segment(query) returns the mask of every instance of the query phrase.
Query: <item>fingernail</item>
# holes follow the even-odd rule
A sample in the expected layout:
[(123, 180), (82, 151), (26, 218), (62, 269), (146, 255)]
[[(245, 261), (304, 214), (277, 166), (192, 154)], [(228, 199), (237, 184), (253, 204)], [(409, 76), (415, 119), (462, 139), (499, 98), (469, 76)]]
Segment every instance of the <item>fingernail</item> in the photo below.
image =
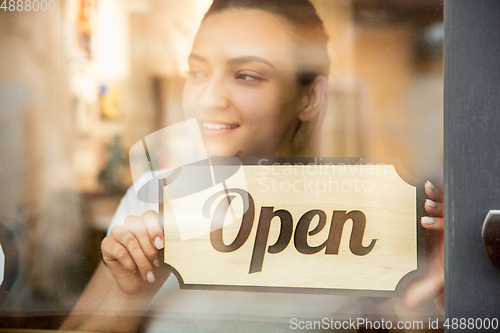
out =
[(432, 201), (434, 200), (426, 199), (425, 204), (426, 202), (426, 205), (432, 208), (436, 208), (437, 206), (436, 202)]
[(156, 237), (154, 240), (154, 243), (157, 249), (159, 250), (163, 249), (164, 245), (160, 237)]
[(422, 217), (421, 221), (423, 225), (424, 224), (430, 225), (435, 223), (435, 222), (434, 218), (430, 217), (429, 217), (425, 216), (427, 217)]
[(147, 281), (150, 283), (153, 283), (155, 280), (154, 274), (150, 271), (149, 271), (146, 276), (147, 277)]
[(427, 179), (426, 184), (429, 188), (429, 189), (433, 191), (437, 189), (436, 188), (434, 184), (428, 180)]
[(160, 265), (160, 263), (158, 259), (155, 259), (153, 262), (154, 266), (159, 267)]

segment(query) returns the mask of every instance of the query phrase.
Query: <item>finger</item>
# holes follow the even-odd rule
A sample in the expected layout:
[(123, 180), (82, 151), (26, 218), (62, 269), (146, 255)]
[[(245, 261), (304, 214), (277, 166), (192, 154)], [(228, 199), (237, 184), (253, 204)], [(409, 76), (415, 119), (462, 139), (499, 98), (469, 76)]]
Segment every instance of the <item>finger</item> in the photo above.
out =
[(432, 217), (426, 216), (421, 218), (421, 225), (425, 228), (429, 230), (433, 230), (440, 231), (444, 229), (444, 218), (440, 217)]
[(137, 267), (134, 261), (125, 247), (113, 239), (112, 237), (108, 236), (103, 239), (101, 243), (101, 247), (102, 255), (104, 262), (108, 265), (114, 265), (113, 268), (118, 270), (117, 263), (121, 266), (120, 268), (125, 270), (131, 272), (137, 271)]
[(146, 225), (151, 243), (155, 246), (155, 248), (159, 250), (164, 247), (163, 239), (164, 239), (163, 233), (163, 229), (161, 227), (159, 220), (159, 216), (156, 212), (152, 211), (148, 211), (141, 216), (143, 220)]
[(146, 225), (141, 217), (128, 217), (125, 222), (125, 225), (135, 237), (139, 243), (144, 254), (151, 262), (155, 262), (156, 266), (156, 261), (158, 257), (158, 251), (155, 246), (151, 242), (147, 226)]
[(444, 277), (442, 273), (438, 271), (436, 271), (428, 274), (408, 287), (403, 297), (403, 302), (407, 308), (411, 309), (415, 309), (422, 304), (428, 300), (436, 298), (437, 296), (441, 294), (444, 288)]
[(436, 202), (430, 199), (426, 199), (424, 207), (427, 212), (428, 213), (434, 216), (441, 217), (445, 216), (444, 215), (444, 207), (443, 203), (439, 202)]
[(426, 181), (425, 186), (425, 192), (427, 197), (432, 200), (436, 202), (443, 202), (444, 200), (443, 194), (432, 182), (428, 181)]
[(138, 239), (135, 236), (128, 227), (122, 226), (116, 226), (113, 230), (111, 235), (122, 245), (124, 246), (134, 261), (136, 265), (144, 279), (150, 282), (154, 281), (154, 276), (152, 272), (153, 268), (151, 262), (145, 254)]

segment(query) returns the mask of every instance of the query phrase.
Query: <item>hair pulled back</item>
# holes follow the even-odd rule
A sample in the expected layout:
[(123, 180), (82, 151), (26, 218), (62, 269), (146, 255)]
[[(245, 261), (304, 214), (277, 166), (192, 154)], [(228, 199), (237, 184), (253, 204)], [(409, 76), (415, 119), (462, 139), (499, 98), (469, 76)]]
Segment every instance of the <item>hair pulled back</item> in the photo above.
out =
[(249, 9), (262, 10), (279, 16), (291, 24), (294, 28), (293, 34), (296, 42), (295, 55), (298, 68), (297, 73), (298, 82), (303, 85), (308, 85), (313, 82), (316, 76), (321, 75), (328, 76), (330, 64), (327, 48), (328, 36), (325, 30), (323, 22), (317, 13), (315, 8), (309, 0), (214, 0), (205, 17), (230, 9)]

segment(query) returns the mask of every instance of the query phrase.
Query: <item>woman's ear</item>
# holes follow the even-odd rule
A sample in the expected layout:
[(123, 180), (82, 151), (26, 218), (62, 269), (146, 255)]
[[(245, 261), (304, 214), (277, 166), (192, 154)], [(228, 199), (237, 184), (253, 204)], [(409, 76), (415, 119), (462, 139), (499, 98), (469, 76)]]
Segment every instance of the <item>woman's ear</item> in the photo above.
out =
[(306, 89), (303, 96), (301, 108), (297, 116), (298, 120), (305, 122), (311, 121), (318, 113), (321, 109), (326, 99), (327, 87), (327, 78), (322, 75), (318, 75), (310, 85)]

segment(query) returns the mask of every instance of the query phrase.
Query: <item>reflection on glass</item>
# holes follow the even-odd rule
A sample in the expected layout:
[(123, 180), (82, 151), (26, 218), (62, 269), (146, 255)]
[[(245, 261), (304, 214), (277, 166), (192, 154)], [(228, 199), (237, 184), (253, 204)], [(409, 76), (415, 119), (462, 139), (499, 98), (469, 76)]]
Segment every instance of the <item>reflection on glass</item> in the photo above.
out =
[[(156, 201), (137, 203), (132, 185), (139, 176), (122, 159), (135, 143), (164, 128), (195, 117), (208, 155), (237, 156), (242, 158), (309, 157), (367, 157), (392, 160), (422, 188), (427, 178), (440, 188), (442, 161), (442, 4), (435, 1), (407, 2), (355, 0), (341, 1), (312, 1), (329, 39), (326, 45), (320, 21), (311, 20), (306, 9), (295, 11), (292, 5), (274, 10), (226, 9), (209, 14), (198, 29), (211, 1), (136, 0), (132, 1), (79, 1), (71, 3), (55, 1), (54, 11), (0, 10), (0, 53), (1, 155), (0, 240), (4, 261), (0, 291), (0, 321), (4, 327), (57, 329), (79, 300), (86, 300), (90, 293), (81, 294), (98, 265), (106, 272), (100, 257), (112, 262), (112, 253), (101, 250), (101, 239), (127, 217), (160, 208)], [(126, 315), (114, 327), (139, 325), (153, 332), (173, 327), (226, 331), (229, 326), (249, 331), (285, 331), (325, 318), (338, 321), (352, 319), (422, 321), (425, 329), (443, 316), (430, 299), (410, 310), (399, 295), (395, 297), (375, 297), (363, 295), (197, 290), (180, 290), (174, 274), (161, 284), (169, 272), (153, 269), (156, 257), (149, 260), (151, 267), (135, 274), (136, 291), (156, 280), (155, 297), (141, 305), (136, 301), (128, 314), (141, 314), (140, 322)], [(83, 323), (102, 331), (99, 321), (82, 322), (82, 317), (70, 316), (64, 327), (72, 329)], [(79, 305), (75, 308), (85, 317), (100, 307)], [(115, 279), (107, 272), (107, 282), (92, 284), (110, 291)], [(103, 87), (115, 92), (112, 103), (104, 100)], [(171, 147), (183, 147), (187, 143), (166, 138)], [(428, 232), (429, 247), (436, 244), (438, 237)], [(282, 17), (288, 10), (301, 24)], [(427, 195), (438, 203), (441, 197), (431, 191)], [(150, 245), (154, 249), (164, 245), (153, 238)], [(162, 166), (175, 162), (163, 155)], [(102, 303), (103, 315), (114, 308)], [(207, 157), (198, 151), (196, 161)], [(103, 181), (103, 171), (111, 181)], [(112, 177), (121, 174), (119, 182)]]

